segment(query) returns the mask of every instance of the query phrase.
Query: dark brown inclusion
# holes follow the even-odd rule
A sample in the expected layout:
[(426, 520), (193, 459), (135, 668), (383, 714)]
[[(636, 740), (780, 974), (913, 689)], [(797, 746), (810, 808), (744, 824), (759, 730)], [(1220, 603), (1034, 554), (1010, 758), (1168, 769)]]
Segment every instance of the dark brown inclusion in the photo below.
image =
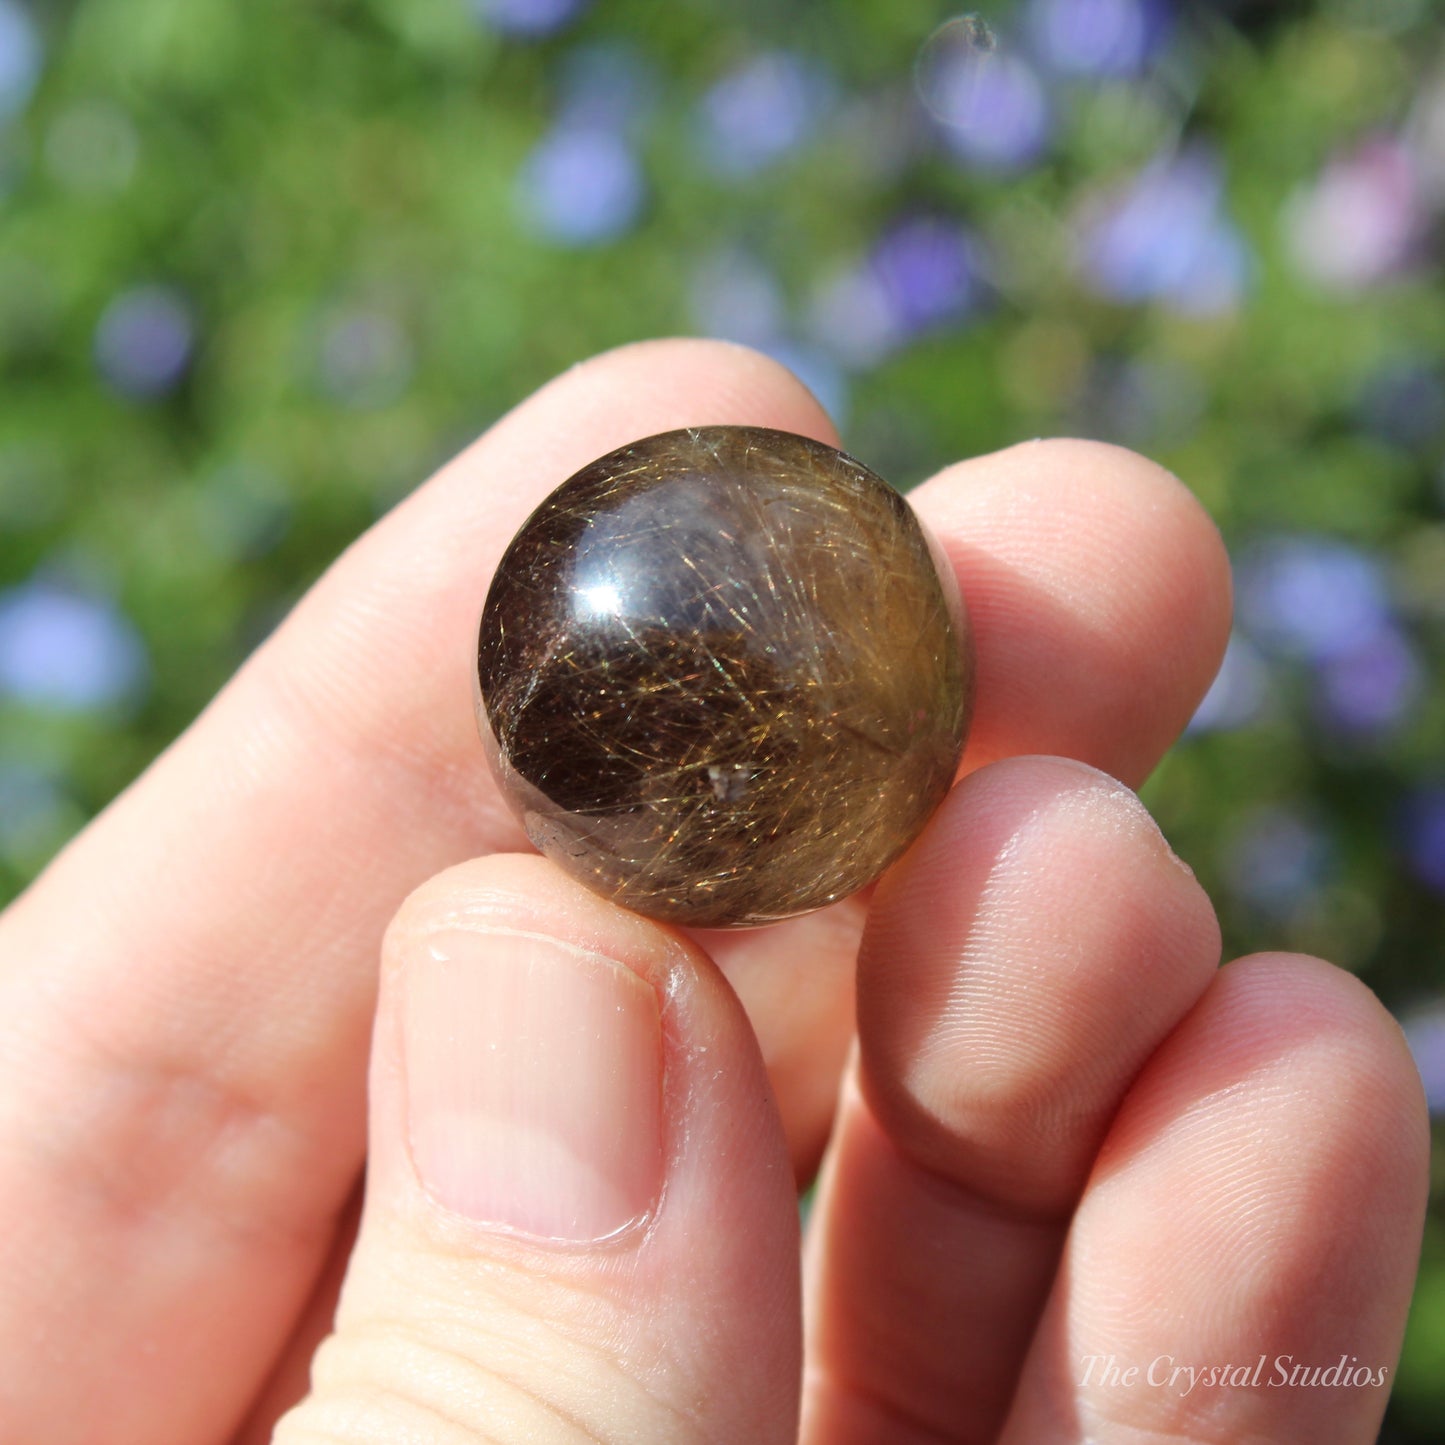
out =
[(637, 441), (590, 464), (553, 492), (530, 517), (504, 555), (486, 601), (478, 644), (479, 722), (495, 769), (533, 844), (582, 881), (640, 913), (702, 927), (759, 924), (818, 908), (867, 885), (912, 841), (950, 786), (961, 751), (972, 683), (957, 588), (903, 497), (845, 453), (800, 436), (757, 428), (715, 426), (676, 431)]

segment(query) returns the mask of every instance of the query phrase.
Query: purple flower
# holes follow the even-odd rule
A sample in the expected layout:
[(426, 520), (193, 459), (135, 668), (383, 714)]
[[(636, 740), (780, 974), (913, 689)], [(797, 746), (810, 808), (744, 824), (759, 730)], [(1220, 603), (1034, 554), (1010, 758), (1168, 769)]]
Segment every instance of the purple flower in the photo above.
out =
[(473, 9), (479, 18), (491, 28), (503, 34), (519, 38), (540, 38), (554, 33), (573, 21), (585, 6), (587, 0), (472, 0)]
[(941, 219), (922, 217), (899, 223), (880, 238), (869, 259), (869, 270), (880, 286), (902, 333), (916, 334), (961, 318), (972, 309), (978, 298), (979, 250), (972, 236), (964, 227)]
[(1242, 555), (1237, 566), (1237, 600), (1239, 615), (1253, 637), (1279, 653), (1318, 663), (1355, 654), (1393, 626), (1385, 577), (1377, 559), (1347, 543), (1320, 537), (1292, 536), (1260, 543)]
[(934, 55), (926, 104), (940, 124), (942, 137), (950, 150), (964, 161), (986, 170), (1006, 172), (1025, 168), (1038, 158), (1047, 143), (1050, 125), (1049, 109), (1042, 86), (1031, 68), (1022, 60), (997, 50), (982, 53), (945, 50)]
[(1077, 241), (1079, 262), (1086, 278), (1100, 294), (1122, 303), (1161, 301), (1181, 313), (1207, 315), (1235, 308), (1246, 288), (1250, 267), (1248, 251), (1238, 229), (1221, 213), (1221, 177), (1214, 159), (1198, 149), (1156, 158), (1125, 187), (1095, 203), (1081, 219)]
[(1233, 892), (1260, 911), (1279, 918), (1288, 918), (1316, 897), (1331, 870), (1333, 851), (1329, 837), (1317, 823), (1288, 807), (1265, 807), (1248, 817), (1230, 840), (1224, 866)]
[(1351, 152), (1331, 160), (1314, 185), (1290, 198), (1284, 213), (1285, 234), (1300, 270), (1324, 286), (1347, 291), (1373, 286), (1406, 268), (1415, 258), (1428, 219), (1420, 191), (1420, 182), (1411, 153), (1393, 137), (1380, 137), (1366, 142)]
[(846, 269), (821, 282), (809, 306), (809, 330), (819, 343), (845, 366), (862, 369), (876, 365), (904, 343), (903, 327), (884, 284), (866, 263)]
[(785, 303), (777, 279), (758, 258), (742, 250), (731, 249), (708, 256), (693, 274), (690, 290), (691, 308), (697, 328), (704, 334), (764, 349), (782, 337), (785, 323)]
[(1421, 667), (1410, 642), (1393, 617), (1386, 575), (1377, 558), (1342, 541), (1297, 535), (1271, 540), (1250, 548), (1237, 562), (1237, 595), (1239, 617), (1254, 638), (1273, 652), (1305, 661), (1314, 668), (1315, 701), (1325, 722), (1346, 732), (1375, 734), (1401, 721), (1421, 691)]
[(1421, 1076), (1428, 1106), (1432, 1114), (1445, 1114), (1445, 1007), (1434, 1007), (1401, 1020), (1405, 1038)]
[(1321, 663), (1317, 680), (1319, 704), (1326, 720), (1345, 731), (1357, 733), (1378, 733), (1389, 729), (1402, 719), (1421, 692), (1421, 666), (1409, 641), (1395, 626), (1384, 626), (1349, 649), (1335, 652)]
[(39, 35), (26, 9), (14, 0), (0, 0), (0, 122), (24, 110), (38, 81), (43, 63), (43, 53)]
[(1249, 641), (1237, 633), (1231, 636), (1218, 674), (1188, 725), (1187, 731), (1192, 734), (1230, 730), (1245, 726), (1259, 717), (1265, 708), (1269, 694), (1269, 677), (1266, 662)]
[(644, 202), (645, 186), (640, 165), (625, 139), (609, 129), (561, 126), (544, 138), (526, 161), (520, 179), (522, 209), (535, 228), (546, 237), (565, 246), (597, 245), (618, 238), (635, 223)]
[(818, 349), (786, 339), (781, 339), (761, 348), (772, 358), (788, 368), (811, 392), (836, 425), (841, 426), (846, 422), (849, 403), (849, 384), (836, 362)]
[(1039, 55), (1052, 68), (1060, 73), (1112, 77), (1138, 74), (1167, 40), (1171, 16), (1160, 0), (1031, 0), (1028, 9), (1029, 28)]
[(1412, 870), (1424, 885), (1435, 892), (1445, 895), (1445, 784), (1420, 789), (1407, 800), (1403, 812), (1401, 830), (1404, 852)]
[(786, 52), (768, 52), (753, 58), (721, 78), (709, 89), (702, 101), (702, 144), (705, 152), (717, 171), (734, 176), (747, 176), (767, 167), (808, 140), (833, 100), (833, 84), (817, 68)]
[(194, 325), (188, 305), (174, 289), (154, 284), (129, 290), (116, 297), (102, 314), (95, 333), (94, 348), (97, 366), (108, 384), (120, 394), (137, 400), (158, 397), (175, 388), (186, 372), (194, 346)]
[(131, 700), (140, 693), (147, 674), (147, 660), (140, 639), (128, 620), (106, 601), (44, 581), (33, 581), (0, 594), (0, 694), (30, 705), (80, 712), (104, 708)]
[(862, 368), (876, 363), (914, 337), (963, 320), (977, 308), (980, 298), (980, 248), (970, 231), (954, 222), (932, 217), (916, 217), (899, 222), (882, 235), (863, 264), (831, 278), (814, 297), (810, 318), (811, 329), (825, 347), (847, 365)]

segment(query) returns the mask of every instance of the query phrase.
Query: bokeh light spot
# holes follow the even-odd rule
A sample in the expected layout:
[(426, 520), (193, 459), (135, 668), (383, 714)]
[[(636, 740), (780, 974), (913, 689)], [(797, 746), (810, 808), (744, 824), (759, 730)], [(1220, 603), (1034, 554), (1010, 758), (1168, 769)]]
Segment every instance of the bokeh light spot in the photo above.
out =
[(1334, 157), (1312, 184), (1294, 193), (1282, 210), (1287, 243), (1301, 271), (1323, 286), (1348, 292), (1383, 282), (1407, 267), (1413, 260), (1426, 223), (1414, 161), (1406, 148), (1392, 138), (1382, 136)]
[(507, 36), (526, 39), (541, 38), (558, 32), (574, 21), (587, 4), (589, 0), (471, 0), (474, 12), (480, 21), (499, 33)]
[(1275, 652), (1316, 662), (1348, 655), (1371, 641), (1392, 623), (1385, 572), (1377, 559), (1359, 548), (1336, 539), (1304, 535), (1268, 539), (1245, 549), (1237, 560), (1237, 613), (1253, 638)]
[(168, 393), (182, 380), (191, 358), (195, 332), (190, 309), (184, 299), (171, 288), (155, 285), (131, 289), (115, 298), (101, 316), (95, 334), (95, 359), (102, 376), (115, 391), (133, 399), (148, 399)]
[(148, 666), (144, 648), (132, 624), (107, 600), (47, 581), (32, 581), (0, 594), (0, 694), (32, 706), (71, 712), (95, 711), (133, 700), (147, 682)]
[(641, 166), (624, 138), (607, 128), (562, 126), (554, 130), (537, 145), (525, 164), (520, 179), (520, 199), (524, 214), (538, 234), (563, 246), (591, 246), (614, 240), (635, 225), (646, 194)]
[(1246, 726), (1260, 718), (1265, 711), (1271, 692), (1268, 666), (1258, 650), (1245, 638), (1236, 633), (1231, 636), (1218, 673), (1187, 727), (1190, 734), (1231, 730)]
[(972, 16), (948, 22), (932, 35), (921, 51), (914, 72), (920, 102), (937, 123), (945, 146), (961, 160), (985, 170), (1014, 171), (1030, 165), (1043, 151), (1049, 134), (1050, 112), (1043, 86), (1025, 60), (998, 46), (992, 33)]
[(0, 122), (16, 115), (25, 108), (39, 80), (43, 62), (43, 49), (38, 31), (27, 10), (15, 0), (0, 0)]
[(717, 172), (736, 177), (748, 176), (776, 162), (810, 139), (833, 100), (832, 81), (814, 64), (790, 53), (777, 51), (759, 54), (722, 76), (704, 95), (701, 106), (702, 142), (705, 155)]
[(1180, 313), (1205, 316), (1231, 311), (1240, 304), (1250, 278), (1250, 256), (1240, 231), (1222, 212), (1222, 178), (1217, 160), (1208, 152), (1197, 148), (1156, 158), (1128, 184), (1095, 197), (1084, 208), (1078, 224), (1077, 255), (1084, 278), (1100, 295), (1125, 304), (1159, 300)]
[(1165, 43), (1170, 27), (1170, 13), (1159, 0), (1031, 0), (1026, 13), (1035, 48), (1050, 67), (1064, 74), (1113, 77), (1136, 75)]

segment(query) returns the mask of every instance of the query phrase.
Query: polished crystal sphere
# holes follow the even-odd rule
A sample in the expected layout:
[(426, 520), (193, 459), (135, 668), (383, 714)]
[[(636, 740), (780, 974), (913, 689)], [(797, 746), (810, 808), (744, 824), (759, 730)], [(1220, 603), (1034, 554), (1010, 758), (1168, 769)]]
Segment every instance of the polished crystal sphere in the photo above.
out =
[(954, 576), (901, 494), (850, 456), (816, 441), (771, 429), (718, 426), (675, 431), (637, 441), (600, 458), (564, 482), (531, 515), (504, 554), (486, 600), (478, 645), (478, 718), (493, 768), (534, 845), (581, 881), (640, 913), (675, 923), (712, 927), (763, 924), (830, 904), (873, 881), (914, 839), (951, 784), (961, 753), (972, 688), (970, 653)]

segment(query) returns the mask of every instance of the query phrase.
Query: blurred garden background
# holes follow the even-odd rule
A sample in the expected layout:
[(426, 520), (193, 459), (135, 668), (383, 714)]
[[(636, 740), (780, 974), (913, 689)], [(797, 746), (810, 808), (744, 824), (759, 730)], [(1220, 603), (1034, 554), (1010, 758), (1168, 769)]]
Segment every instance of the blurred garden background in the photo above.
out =
[[(788, 362), (834, 414), (850, 451), (905, 487), (949, 460), (1050, 432), (1101, 436), (1142, 450), (1179, 472), (1223, 526), (1238, 566), (1238, 627), (1220, 679), (1145, 797), (1220, 904), (1230, 952), (1277, 946), (1319, 951), (1358, 971), (1404, 1019), (1439, 1115), (1445, 1111), (1445, 8), (1418, 0), (1019, 0), (964, 15), (925, 0), (0, 0), (0, 904), (182, 728), (342, 546), (438, 463), (549, 375), (596, 350), (642, 336), (691, 331), (749, 342)], [(1445, 1439), (1445, 1171), (1437, 1164), (1436, 1202), (1386, 1441)]]

